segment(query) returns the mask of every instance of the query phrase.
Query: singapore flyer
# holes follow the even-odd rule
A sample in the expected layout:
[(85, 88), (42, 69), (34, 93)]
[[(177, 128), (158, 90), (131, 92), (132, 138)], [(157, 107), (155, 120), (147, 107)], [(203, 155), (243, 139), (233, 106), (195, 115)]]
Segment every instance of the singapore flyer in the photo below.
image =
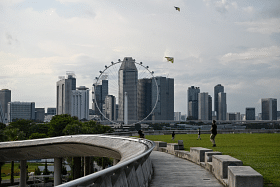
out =
[(93, 112), (100, 117), (101, 121), (108, 120), (111, 124), (118, 125), (134, 125), (142, 122), (146, 120), (152, 120), (153, 113), (158, 102), (158, 94), (159, 96), (158, 85), (156, 79), (154, 76), (154, 72), (150, 70), (148, 66), (141, 62), (137, 62), (131, 57), (126, 57), (121, 61), (120, 59), (117, 61), (104, 66), (104, 70), (99, 71), (99, 76), (95, 78), (95, 82), (93, 85)]

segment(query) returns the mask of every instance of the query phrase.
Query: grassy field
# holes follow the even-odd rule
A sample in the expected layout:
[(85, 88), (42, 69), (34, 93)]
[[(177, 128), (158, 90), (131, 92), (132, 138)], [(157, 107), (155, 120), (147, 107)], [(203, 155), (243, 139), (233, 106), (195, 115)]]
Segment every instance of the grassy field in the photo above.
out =
[(212, 143), (211, 143), (209, 138), (211, 134), (202, 134), (201, 136), (202, 140), (197, 140), (197, 134), (179, 134), (175, 136), (175, 141), (171, 141), (171, 135), (147, 135), (145, 138), (155, 141), (163, 141), (169, 143), (174, 143), (178, 140), (183, 140), (185, 148), (185, 150), (189, 151), (191, 147), (202, 147), (206, 148), (213, 149), (213, 151), (219, 151), (226, 155), (230, 155), (234, 157), (243, 161), (243, 165), (250, 166), (258, 172), (263, 175), (264, 179), (264, 187), (276, 186), (280, 187), (280, 134), (218, 134), (216, 137), (216, 141), (217, 147), (212, 147)]
[[(10, 179), (10, 175), (11, 171), (10, 169), (11, 167), (11, 163), (7, 163), (2, 166), (1, 171), (2, 175), (4, 172), (6, 176), (1, 178), (3, 179), (2, 180)], [(38, 167), (39, 166), (44, 166), (44, 163), (28, 163), (28, 172), (33, 172), (36, 170), (34, 169)], [(19, 168), (20, 163), (16, 162), (15, 164), (14, 162), (14, 171), (15, 175), (14, 178), (19, 178), (20, 169)]]

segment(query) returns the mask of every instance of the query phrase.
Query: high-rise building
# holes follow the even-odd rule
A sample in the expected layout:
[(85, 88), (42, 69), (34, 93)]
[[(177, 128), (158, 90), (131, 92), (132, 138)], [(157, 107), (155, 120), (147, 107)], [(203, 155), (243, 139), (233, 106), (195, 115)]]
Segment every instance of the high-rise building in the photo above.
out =
[[(108, 80), (102, 80), (101, 79), (100, 84), (93, 84), (92, 99), (92, 107), (94, 114), (95, 115), (99, 115), (102, 119), (103, 117), (100, 112), (101, 111), (104, 115), (103, 106), (105, 103), (105, 98), (108, 94)], [(99, 108), (99, 110), (97, 109)], [(98, 108), (97, 107), (98, 105)]]
[(47, 113), (45, 114), (50, 115), (56, 115), (56, 108), (47, 108)]
[(227, 108), (226, 97), (226, 93), (220, 92), (218, 94), (218, 105), (217, 120), (226, 120), (227, 116)]
[(188, 119), (190, 119), (197, 120), (198, 118), (198, 93), (200, 93), (200, 89), (201, 88), (192, 86), (188, 88), (188, 102), (187, 100), (188, 104)]
[[(138, 82), (138, 91), (137, 100), (138, 116), (138, 120), (141, 120), (145, 118), (151, 113), (152, 109), (152, 79), (145, 78), (143, 79), (139, 79)], [(151, 120), (151, 116), (150, 116), (146, 119)]]
[(35, 102), (9, 102), (8, 105), (8, 122), (12, 122), (14, 120), (18, 119), (35, 120)]
[(70, 114), (71, 116), (72, 98), (72, 90), (76, 90), (76, 80), (74, 72), (69, 72), (71, 71), (65, 73), (67, 74), (67, 79), (66, 80), (64, 76), (58, 77), (61, 79), (56, 83), (57, 87), (56, 92), (57, 90), (56, 99), (57, 97), (56, 105), (57, 103), (56, 109), (57, 115), (64, 114)]
[(218, 105), (219, 107), (218, 100), (218, 93), (222, 92), (223, 94), (224, 92), (224, 86), (223, 86), (220, 84), (219, 84), (215, 86), (214, 89), (214, 110), (216, 113), (217, 118), (218, 120), (218, 115), (217, 117), (219, 108)]
[(116, 120), (116, 100), (115, 96), (111, 95), (107, 95), (105, 99), (105, 112), (106, 118), (108, 118), (110, 120)]
[(237, 112), (233, 113), (227, 113), (226, 121), (227, 120), (240, 120), (240, 112)]
[(212, 98), (209, 94), (208, 97), (208, 120), (212, 120)]
[(8, 103), (11, 102), (11, 90), (7, 89), (4, 89), (0, 90), (0, 122), (5, 123), (7, 123), (8, 117)]
[(152, 120), (174, 120), (174, 80), (173, 78), (159, 77), (155, 77), (155, 79), (152, 79), (152, 107), (154, 107), (156, 102), (157, 94), (157, 89), (156, 82), (158, 86), (158, 101), (156, 106), (152, 114)]
[(209, 96), (208, 98), (208, 93), (206, 92), (202, 93), (198, 93), (198, 119), (201, 120), (209, 120), (209, 108), (208, 104), (209, 104), (208, 100)]
[(35, 108), (35, 118), (36, 122), (44, 122), (45, 116), (45, 108)]
[(251, 107), (247, 107), (245, 112), (246, 116), (246, 120), (255, 120), (255, 108)]
[(75, 116), (79, 118), (77, 119), (83, 119), (88, 120), (89, 118), (89, 90), (85, 86), (81, 86), (76, 89), (78, 90), (72, 90), (71, 112), (71, 116)]
[(119, 96), (119, 108), (118, 121), (124, 121), (124, 105), (125, 91), (127, 94), (128, 104), (127, 109), (128, 107), (128, 120), (137, 120), (137, 95), (138, 75), (138, 71), (135, 65), (135, 59), (132, 59), (132, 57), (125, 57), (123, 60), (118, 73)]
[(265, 99), (261, 99), (262, 107), (262, 120), (277, 120), (277, 99), (271, 98), (263, 98)]
[(174, 121), (181, 121), (181, 112), (174, 112)]

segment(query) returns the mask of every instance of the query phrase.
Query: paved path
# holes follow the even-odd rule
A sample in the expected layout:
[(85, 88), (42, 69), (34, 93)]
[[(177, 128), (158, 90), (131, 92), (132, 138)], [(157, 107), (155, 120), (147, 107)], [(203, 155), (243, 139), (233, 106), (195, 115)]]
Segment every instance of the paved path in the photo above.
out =
[(162, 152), (157, 151), (153, 151), (150, 156), (153, 164), (154, 170), (154, 175), (152, 180), (149, 186), (152, 187), (186, 187), (184, 186), (191, 187), (189, 186), (196, 187), (223, 187), (223, 185), (219, 183), (217, 179), (209, 172), (200, 166), (187, 160), (177, 157), (173, 155)]

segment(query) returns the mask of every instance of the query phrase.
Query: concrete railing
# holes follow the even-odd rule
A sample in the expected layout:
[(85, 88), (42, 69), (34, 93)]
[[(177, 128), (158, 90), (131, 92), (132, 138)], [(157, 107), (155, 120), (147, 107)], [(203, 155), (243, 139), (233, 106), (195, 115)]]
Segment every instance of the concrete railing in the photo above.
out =
[(195, 163), (203, 167), (212, 173), (224, 186), (235, 187), (246, 187), (250, 186), (259, 187), (263, 187), (263, 176), (259, 173), (249, 166), (243, 166), (242, 161), (232, 157), (228, 155), (224, 155), (220, 152), (215, 152), (211, 149), (204, 148), (200, 147), (191, 147), (189, 151), (180, 150), (176, 150), (176, 145), (163, 142), (155, 142), (156, 146), (154, 150), (165, 152), (190, 161)]
[[(19, 161), (25, 165), (27, 160), (45, 158), (54, 158), (55, 160), (54, 173), (55, 185), (64, 186), (143, 186), (147, 186), (153, 172), (151, 161), (149, 156), (155, 146), (154, 142), (149, 140), (126, 137), (111, 136), (105, 135), (76, 135), (72, 136), (66, 136), (50, 138), (30, 140), (7, 142), (0, 142), (0, 161)], [(92, 174), (90, 174), (67, 183), (61, 184), (61, 157), (88, 157), (90, 156), (109, 157), (120, 161), (116, 165)], [(25, 186), (24, 177), (20, 186)]]

